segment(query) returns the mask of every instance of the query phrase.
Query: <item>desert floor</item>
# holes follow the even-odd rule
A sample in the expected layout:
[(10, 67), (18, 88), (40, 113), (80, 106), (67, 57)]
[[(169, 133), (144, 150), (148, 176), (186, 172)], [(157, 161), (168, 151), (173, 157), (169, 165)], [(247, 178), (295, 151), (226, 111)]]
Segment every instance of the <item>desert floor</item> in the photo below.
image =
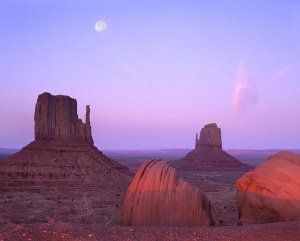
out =
[[(114, 240), (185, 240), (224, 240), (231, 241), (235, 240), (276, 241), (300, 240), (300, 222), (287, 222), (267, 224), (236, 226), (238, 222), (238, 216), (235, 196), (234, 181), (244, 174), (240, 172), (181, 172), (183, 178), (202, 189), (209, 197), (213, 205), (212, 213), (216, 227), (204, 228), (194, 228), (138, 227), (126, 227), (120, 226), (121, 212), (125, 192), (116, 195), (109, 190), (101, 190), (94, 192), (79, 193), (75, 190), (71, 192), (33, 192), (29, 193), (23, 192), (5, 192), (0, 194), (0, 241), (39, 240), (75, 240), (103, 240), (107, 241)], [(142, 162), (152, 157), (160, 158), (171, 161), (179, 158), (183, 153), (161, 153), (104, 153), (117, 161), (130, 167), (134, 172)], [(242, 160), (251, 159), (250, 153), (242, 154)], [(256, 153), (257, 162), (263, 161), (263, 155)]]
[(190, 240), (213, 241), (245, 241), (298, 241), (300, 236), (300, 221), (296, 222), (290, 222), (267, 224), (219, 227), (203, 228), (188, 228), (140, 227), (127, 227), (117, 226), (107, 227), (99, 225), (70, 225), (63, 223), (59, 223), (16, 225), (4, 225), (0, 227), (0, 240), (14, 241), (27, 240), (40, 240), (47, 241), (53, 240), (57, 241), (62, 240), (67, 241), (94, 240), (113, 241), (119, 240), (122, 241), (130, 240), (143, 241), (154, 241), (171, 240), (186, 241)]

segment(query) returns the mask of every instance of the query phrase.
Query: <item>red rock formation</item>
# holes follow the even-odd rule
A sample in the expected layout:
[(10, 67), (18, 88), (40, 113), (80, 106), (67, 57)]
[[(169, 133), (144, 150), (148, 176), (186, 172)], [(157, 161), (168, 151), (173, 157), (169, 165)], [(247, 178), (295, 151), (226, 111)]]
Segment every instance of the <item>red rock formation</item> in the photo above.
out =
[(86, 123), (84, 124), (81, 119), (78, 119), (77, 110), (77, 101), (69, 96), (61, 96), (63, 95), (54, 96), (48, 93), (44, 93), (39, 95), (36, 103), (34, 119), (35, 121), (35, 140), (60, 140), (70, 142), (85, 142), (93, 145), (93, 139), (91, 134), (90, 115), (90, 109), (88, 105), (86, 108)]
[(200, 133), (200, 139), (196, 138), (195, 148), (208, 147), (213, 147), (217, 148), (222, 149), (221, 130), (215, 123), (210, 123), (212, 124), (208, 124), (203, 128), (202, 129)]
[(237, 195), (237, 199), (239, 210), (240, 221), (244, 224), (255, 223), (265, 223), (300, 219), (300, 155), (289, 152), (282, 152), (271, 156), (262, 164), (253, 171), (246, 174), (239, 179), (236, 183)]
[(114, 185), (118, 186), (122, 189), (126, 189), (130, 179), (131, 173), (128, 168), (110, 159), (102, 154), (93, 144), (90, 121), (90, 109), (88, 105), (86, 108), (86, 121), (85, 125), (78, 117), (77, 112), (77, 101), (67, 96), (58, 95), (54, 96), (48, 93), (44, 93), (38, 96), (35, 111), (35, 141), (26, 146), (19, 152), (0, 163), (0, 190), (42, 189), (63, 189), (82, 188), (95, 190), (106, 186), (110, 187)]
[(195, 149), (188, 153), (183, 159), (175, 161), (170, 162), (170, 164), (180, 170), (203, 171), (240, 171), (253, 169), (247, 165), (242, 163), (224, 151), (222, 150), (221, 129), (214, 123), (206, 125), (201, 131), (200, 134), (200, 139), (196, 134)]
[(159, 160), (152, 160), (143, 164), (138, 170), (126, 194), (123, 213), (123, 221), (125, 225), (142, 226), (210, 226), (212, 223), (210, 212), (210, 203), (198, 188), (191, 186), (182, 180), (174, 168), (170, 167), (167, 163)]

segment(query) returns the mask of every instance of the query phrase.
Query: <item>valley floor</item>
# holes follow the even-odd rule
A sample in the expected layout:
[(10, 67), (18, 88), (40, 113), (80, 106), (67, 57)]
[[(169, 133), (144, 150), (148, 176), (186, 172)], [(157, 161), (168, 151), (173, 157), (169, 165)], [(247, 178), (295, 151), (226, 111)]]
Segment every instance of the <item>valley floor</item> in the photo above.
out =
[(87, 240), (94, 241), (98, 240), (109, 241), (129, 241), (133, 240), (138, 241), (152, 241), (171, 240), (186, 241), (190, 240), (209, 241), (276, 241), (298, 241), (300, 236), (300, 220), (293, 222), (287, 222), (268, 224), (236, 226), (201, 228), (181, 228), (147, 227), (131, 227), (113, 226), (107, 227), (93, 224), (89, 225), (72, 225), (60, 223), (10, 225), (4, 225), (0, 227), (0, 240), (15, 241), (25, 240), (40, 241), (38, 240), (48, 241), (53, 240), (58, 241), (62, 240), (67, 241), (82, 241)]

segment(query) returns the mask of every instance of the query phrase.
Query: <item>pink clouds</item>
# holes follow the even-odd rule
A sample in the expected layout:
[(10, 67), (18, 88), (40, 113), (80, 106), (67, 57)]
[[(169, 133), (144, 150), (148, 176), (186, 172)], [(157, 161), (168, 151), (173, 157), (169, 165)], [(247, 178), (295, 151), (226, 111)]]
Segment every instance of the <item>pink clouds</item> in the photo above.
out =
[(239, 67), (237, 73), (236, 79), (236, 83), (233, 96), (233, 108), (235, 112), (239, 112), (244, 110), (248, 108), (250, 106), (256, 103), (257, 98), (256, 89), (255, 85), (249, 82), (249, 75), (247, 71), (243, 62), (242, 62)]

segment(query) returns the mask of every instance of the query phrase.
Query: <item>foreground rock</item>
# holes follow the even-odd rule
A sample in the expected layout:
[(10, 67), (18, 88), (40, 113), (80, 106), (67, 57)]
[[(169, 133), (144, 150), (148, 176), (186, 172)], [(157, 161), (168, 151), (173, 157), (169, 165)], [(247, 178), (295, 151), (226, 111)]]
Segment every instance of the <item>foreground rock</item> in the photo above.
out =
[(126, 225), (141, 226), (210, 226), (212, 223), (210, 212), (210, 203), (198, 188), (191, 186), (182, 180), (174, 168), (170, 167), (167, 163), (159, 160), (152, 160), (143, 164), (138, 170), (127, 191), (124, 205), (123, 218), (123, 223)]
[(242, 224), (257, 223), (265, 223), (300, 219), (300, 155), (289, 152), (281, 152), (277, 154), (270, 156), (267, 161), (259, 166), (253, 171), (246, 174), (239, 179), (236, 183), (237, 195), (237, 199), (239, 210), (240, 220)]
[[(70, 215), (76, 216), (80, 211), (83, 216), (89, 213), (93, 216), (94, 207), (100, 207), (95, 211), (105, 213), (107, 206), (110, 213), (121, 205), (121, 201), (128, 187), (131, 177), (131, 173), (128, 168), (110, 159), (104, 155), (93, 144), (90, 121), (90, 109), (88, 105), (86, 111), (86, 123), (81, 122), (77, 114), (77, 101), (67, 96), (54, 96), (47, 93), (38, 96), (35, 112), (35, 141), (26, 146), (19, 152), (5, 160), (0, 162), (0, 190), (2, 194), (0, 198), (0, 222), (44, 222), (51, 218), (59, 216), (59, 220), (69, 221)], [(79, 217), (80, 222), (84, 220)], [(119, 201), (115, 203), (114, 199)]]
[(253, 169), (247, 165), (242, 163), (224, 151), (222, 150), (221, 129), (214, 123), (206, 125), (201, 131), (200, 134), (200, 139), (196, 134), (195, 149), (188, 153), (183, 159), (175, 161), (169, 163), (180, 170), (189, 171), (245, 171)]

